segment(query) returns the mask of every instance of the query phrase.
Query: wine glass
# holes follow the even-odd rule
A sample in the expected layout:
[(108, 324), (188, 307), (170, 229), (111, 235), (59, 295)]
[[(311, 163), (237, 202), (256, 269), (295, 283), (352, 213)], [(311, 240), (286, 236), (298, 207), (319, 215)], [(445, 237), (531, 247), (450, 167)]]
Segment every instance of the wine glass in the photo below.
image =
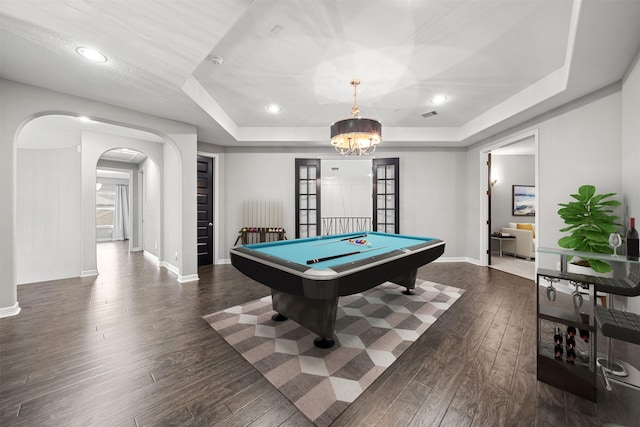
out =
[(580, 293), (579, 288), (581, 284), (580, 282), (570, 281), (569, 282), (570, 284), (575, 286), (575, 290), (572, 294), (572, 297), (574, 305), (577, 308), (581, 307), (583, 303), (583, 297)]
[(614, 251), (613, 256), (618, 256), (617, 253), (617, 248), (621, 246), (622, 242), (622, 239), (619, 233), (612, 233), (609, 235), (609, 239), (608, 241), (609, 245), (613, 248)]
[(559, 282), (560, 279), (551, 277), (545, 277), (547, 276), (543, 277), (549, 282), (549, 285), (546, 290), (546, 295), (548, 300), (552, 302), (555, 301), (556, 297), (556, 290), (553, 286), (554, 282)]

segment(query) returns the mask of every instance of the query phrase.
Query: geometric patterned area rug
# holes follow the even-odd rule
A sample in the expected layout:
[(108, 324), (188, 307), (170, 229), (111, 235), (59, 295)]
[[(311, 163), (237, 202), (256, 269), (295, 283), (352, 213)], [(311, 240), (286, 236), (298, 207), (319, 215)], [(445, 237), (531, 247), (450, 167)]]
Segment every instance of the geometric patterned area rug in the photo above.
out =
[(317, 335), (291, 320), (278, 322), (271, 319), (273, 313), (270, 296), (204, 316), (204, 320), (292, 402), (316, 426), (327, 426), (334, 420), (432, 324), (461, 297), (464, 290), (431, 282), (417, 280), (413, 295), (402, 295), (403, 287), (387, 282), (362, 293), (340, 297), (336, 325), (335, 345), (329, 349), (318, 349), (312, 344)]

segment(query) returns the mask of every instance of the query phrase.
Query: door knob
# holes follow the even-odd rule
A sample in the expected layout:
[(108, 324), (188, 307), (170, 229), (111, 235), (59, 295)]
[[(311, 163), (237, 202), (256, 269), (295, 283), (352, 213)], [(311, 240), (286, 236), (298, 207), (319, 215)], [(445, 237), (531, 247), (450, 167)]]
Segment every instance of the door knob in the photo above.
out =
[(208, 226), (212, 227), (213, 225), (213, 223), (209, 222)]

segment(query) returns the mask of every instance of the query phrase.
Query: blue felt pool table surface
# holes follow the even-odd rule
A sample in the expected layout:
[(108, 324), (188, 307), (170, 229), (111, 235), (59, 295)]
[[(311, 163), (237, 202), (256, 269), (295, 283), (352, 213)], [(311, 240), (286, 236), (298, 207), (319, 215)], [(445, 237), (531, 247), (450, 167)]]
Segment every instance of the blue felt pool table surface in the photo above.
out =
[[(431, 238), (372, 232), (367, 232), (365, 236), (361, 237), (364, 233), (352, 233), (320, 237), (272, 242), (249, 245), (245, 245), (244, 247), (266, 255), (302, 265), (318, 270), (329, 269), (333, 267), (366, 259), (371, 257), (422, 244), (437, 239)], [(306, 263), (308, 260), (325, 258), (359, 251), (359, 253), (310, 264)], [(365, 245), (355, 244), (348, 240), (366, 240)]]

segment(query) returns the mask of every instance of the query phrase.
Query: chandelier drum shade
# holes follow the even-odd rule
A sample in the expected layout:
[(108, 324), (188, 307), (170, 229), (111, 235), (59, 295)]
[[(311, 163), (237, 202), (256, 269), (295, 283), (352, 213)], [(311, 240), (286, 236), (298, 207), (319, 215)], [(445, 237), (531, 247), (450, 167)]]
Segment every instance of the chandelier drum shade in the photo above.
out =
[(352, 109), (352, 115), (353, 117), (335, 122), (331, 126), (330, 130), (332, 146), (341, 154), (345, 156), (353, 154), (360, 155), (373, 153), (377, 146), (381, 142), (382, 128), (381, 123), (377, 120), (359, 117), (359, 109), (357, 103), (357, 86), (361, 83), (356, 78), (349, 83), (354, 87), (354, 103)]

